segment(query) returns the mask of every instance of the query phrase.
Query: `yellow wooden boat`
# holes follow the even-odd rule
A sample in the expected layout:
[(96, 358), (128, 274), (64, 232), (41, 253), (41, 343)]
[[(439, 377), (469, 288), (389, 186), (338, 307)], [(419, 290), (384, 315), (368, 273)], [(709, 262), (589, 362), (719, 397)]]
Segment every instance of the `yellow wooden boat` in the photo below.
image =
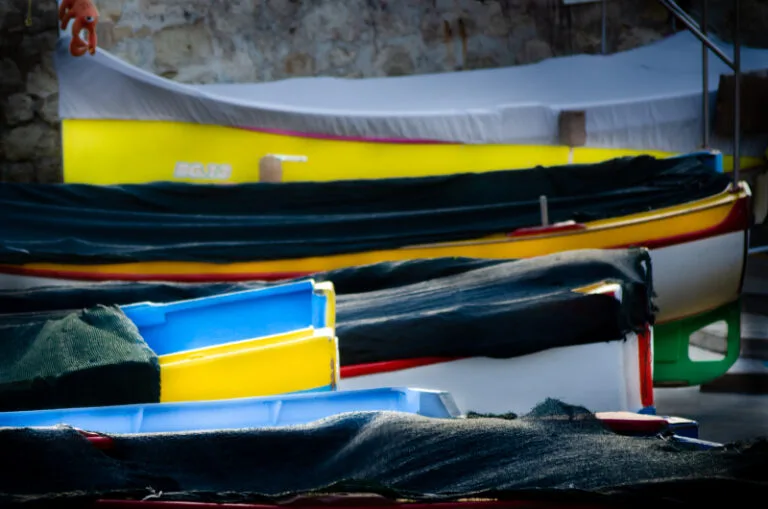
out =
[[(64, 178), (69, 183), (111, 184), (162, 181), (232, 183), (260, 181), (260, 160), (271, 154), (282, 159), (284, 182), (413, 177), (598, 162), (618, 157), (645, 154), (663, 158), (700, 149), (701, 109), (690, 105), (700, 103), (700, 43), (690, 33), (680, 33), (645, 47), (607, 56), (579, 56), (550, 59), (535, 65), (394, 78), (351, 80), (323, 78), (290, 79), (271, 83), (186, 85), (147, 73), (100, 49), (91, 59), (71, 57), (62, 39), (55, 55), (60, 91)], [(741, 168), (764, 164), (765, 140), (744, 138), (741, 144)], [(768, 67), (768, 51), (743, 47), (742, 71)], [(712, 147), (726, 154), (722, 163), (727, 172), (732, 166), (731, 141), (712, 135)], [(720, 73), (731, 72), (718, 61), (710, 63), (710, 83), (716, 87)], [(568, 115), (579, 119), (571, 130), (562, 128)]]
[[(62, 123), (64, 174), (65, 182), (107, 185), (158, 181), (240, 183), (260, 181), (260, 160), (276, 153), (281, 159), (281, 180), (286, 182), (433, 176), (465, 172), (479, 172), (574, 164), (590, 164), (626, 156), (649, 155), (660, 158), (677, 155), (667, 151), (541, 145), (398, 143), (334, 140), (268, 133), (223, 126), (161, 121), (65, 119)], [(754, 167), (766, 163), (762, 157), (742, 157), (741, 168)], [(733, 169), (733, 157), (723, 155), (724, 171)]]

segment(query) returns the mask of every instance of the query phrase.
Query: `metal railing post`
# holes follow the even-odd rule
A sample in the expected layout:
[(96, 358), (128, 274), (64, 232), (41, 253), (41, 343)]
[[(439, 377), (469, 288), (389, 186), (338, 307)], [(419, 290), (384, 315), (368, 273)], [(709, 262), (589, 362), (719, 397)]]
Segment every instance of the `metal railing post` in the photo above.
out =
[(601, 34), (601, 44), (602, 54), (607, 55), (607, 0), (602, 0), (602, 11)]
[[(690, 16), (673, 0), (657, 0), (670, 12), (692, 33), (705, 45), (704, 54), (708, 53), (706, 49), (710, 50), (724, 63), (734, 71), (734, 104), (733, 163), (733, 190), (738, 192), (738, 184), (740, 175), (741, 109), (741, 60), (740, 19), (741, 13), (740, 0), (733, 0), (734, 10), (734, 55), (732, 60), (706, 35), (706, 26), (704, 26), (704, 32)], [(706, 85), (704, 101), (708, 101), (708, 77), (702, 79)], [(703, 61), (706, 65), (703, 71), (708, 75), (708, 56), (703, 56)], [(706, 135), (708, 140), (708, 126)], [(708, 124), (708, 115), (705, 120)], [(707, 103), (707, 116), (708, 114), (708, 102)]]
[[(702, 105), (703, 124), (702, 143), (704, 149), (708, 149), (710, 144), (710, 119), (709, 96), (709, 60), (708, 58), (709, 50), (706, 45), (702, 42), (702, 86), (703, 90)], [(702, 0), (702, 14), (701, 27), (703, 35), (707, 36), (708, 24), (708, 0)]]
[(737, 190), (739, 181), (740, 165), (741, 119), (741, 64), (740, 9), (740, 0), (734, 0), (734, 33), (733, 37), (734, 41), (734, 112), (733, 163), (733, 174), (734, 190)]

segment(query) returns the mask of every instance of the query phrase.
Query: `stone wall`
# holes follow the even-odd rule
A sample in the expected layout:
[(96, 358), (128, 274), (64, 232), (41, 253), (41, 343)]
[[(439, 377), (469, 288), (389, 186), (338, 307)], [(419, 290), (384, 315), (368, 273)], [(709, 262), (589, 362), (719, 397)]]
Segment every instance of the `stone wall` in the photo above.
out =
[(61, 168), (61, 154), (58, 117), (58, 90), (52, 58), (52, 53), (57, 37), (57, 25), (56, 4), (54, 0), (34, 0), (31, 27), (25, 27), (26, 0), (0, 0), (0, 179), (8, 181), (31, 181), (50, 182), (60, 180)]
[[(354, 78), (454, 71), (531, 63), (556, 55), (599, 52), (601, 43), (601, 12), (599, 3), (564, 7), (561, 0), (95, 0), (101, 15), (98, 33), (100, 46), (139, 67), (176, 81), (192, 83), (268, 81), (298, 76), (323, 75)], [(60, 139), (57, 118), (57, 89), (51, 54), (56, 38), (56, 0), (33, 0), (32, 26), (24, 26), (28, 0), (0, 0), (0, 180), (47, 182), (60, 180)], [(670, 32), (673, 23), (656, 0), (611, 0), (608, 4), (608, 50), (619, 51), (646, 44)]]

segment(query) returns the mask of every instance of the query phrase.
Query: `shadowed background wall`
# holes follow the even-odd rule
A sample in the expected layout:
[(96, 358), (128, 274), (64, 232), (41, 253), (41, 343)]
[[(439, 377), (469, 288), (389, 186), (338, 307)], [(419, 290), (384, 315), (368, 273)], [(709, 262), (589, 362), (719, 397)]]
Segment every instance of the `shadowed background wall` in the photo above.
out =
[[(599, 2), (566, 7), (561, 0), (94, 0), (102, 15), (98, 31), (100, 47), (145, 70), (185, 83), (252, 82), (318, 75), (355, 78), (457, 71), (532, 63), (552, 56), (601, 52), (601, 8)], [(51, 56), (57, 37), (57, 8), (55, 0), (33, 0), (32, 27), (24, 26), (28, 0), (1, 0), (0, 13), (0, 181), (53, 182), (61, 180), (61, 163), (57, 84)], [(656, 0), (610, 0), (608, 4), (607, 47), (609, 52), (625, 50), (655, 41), (674, 30), (672, 20)], [(763, 0), (744, 0), (746, 43), (765, 45), (763, 28), (768, 25), (768, 4)], [(710, 0), (713, 20), (726, 20), (728, 15), (727, 1)]]

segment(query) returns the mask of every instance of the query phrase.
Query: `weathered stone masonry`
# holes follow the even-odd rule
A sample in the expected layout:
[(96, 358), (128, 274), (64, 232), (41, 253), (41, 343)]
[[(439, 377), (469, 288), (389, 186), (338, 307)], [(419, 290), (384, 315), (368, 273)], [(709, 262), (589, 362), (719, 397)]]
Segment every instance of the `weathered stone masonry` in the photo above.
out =
[[(193, 83), (269, 81), (297, 76), (322, 75), (354, 78), (454, 71), (532, 63), (554, 55), (600, 52), (601, 14), (599, 3), (563, 8), (561, 0), (95, 0), (101, 14), (99, 45), (138, 67), (177, 81)], [(61, 171), (57, 84), (51, 56), (57, 36), (56, 0), (33, 0), (32, 27), (24, 26), (28, 0), (0, 0), (0, 179), (8, 181), (59, 182)], [(608, 48), (611, 52), (644, 45), (672, 31), (670, 18), (656, 0), (610, 0), (608, 16)], [(749, 22), (761, 27), (756, 13)]]

